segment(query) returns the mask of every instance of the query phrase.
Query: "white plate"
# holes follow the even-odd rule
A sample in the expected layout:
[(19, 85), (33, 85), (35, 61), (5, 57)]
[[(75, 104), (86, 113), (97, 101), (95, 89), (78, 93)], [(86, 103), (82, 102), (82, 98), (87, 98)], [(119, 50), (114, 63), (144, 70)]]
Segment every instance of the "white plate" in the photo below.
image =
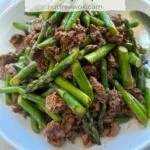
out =
[[(4, 100), (4, 95), (0, 97), (0, 134), (13, 146), (17, 149), (22, 150), (22, 149), (33, 150), (44, 150), (57, 149), (48, 144), (46, 140), (42, 135), (38, 135), (32, 132), (31, 128), (30, 127), (30, 122), (26, 120), (22, 117), (19, 115), (14, 114), (11, 110), (11, 108), (5, 105)], [(89, 149), (96, 150), (100, 149), (103, 150), (131, 150), (135, 149), (137, 150), (142, 149), (147, 146), (150, 145), (150, 123), (146, 129), (141, 126), (136, 120), (133, 120), (128, 123), (122, 125), (119, 135), (113, 138), (103, 138), (102, 141), (102, 146), (94, 146)], [(19, 32), (13, 28), (12, 25), (12, 21), (23, 21), (25, 17), (23, 14), (24, 14), (24, 5), (23, 1), (21, 1), (8, 8), (0, 17), (0, 53), (6, 53), (9, 51), (13, 50), (13, 48), (8, 41), (13, 33)], [(127, 9), (133, 10), (140, 10), (150, 15), (150, 1), (132, 0), (128, 0), (127, 3)], [(82, 143), (81, 144), (81, 140), (77, 140), (76, 144), (70, 144), (69, 142), (64, 145), (61, 149), (70, 149), (74, 150), (76, 149), (81, 150), (85, 149)]]

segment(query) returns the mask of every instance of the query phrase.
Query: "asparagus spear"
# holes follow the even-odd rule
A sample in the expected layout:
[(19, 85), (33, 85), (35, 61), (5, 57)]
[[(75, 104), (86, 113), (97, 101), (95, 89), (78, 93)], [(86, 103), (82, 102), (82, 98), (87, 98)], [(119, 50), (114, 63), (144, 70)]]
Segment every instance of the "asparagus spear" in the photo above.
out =
[(108, 29), (112, 34), (116, 36), (120, 34), (119, 33), (111, 19), (107, 12), (103, 11), (99, 11), (101, 12), (98, 12), (98, 14), (100, 18), (101, 20), (102, 18), (102, 22), (103, 20), (105, 24)]
[(24, 94), (25, 92), (25, 90), (20, 86), (14, 86), (12, 87), (0, 88), (0, 93), (15, 93)]
[(25, 12), (25, 15), (30, 16), (34, 16), (38, 17), (39, 16), (41, 12)]
[(81, 21), (87, 28), (90, 24), (90, 17), (88, 13), (86, 12), (82, 12), (81, 17)]
[(124, 115), (118, 115), (113, 119), (116, 121), (121, 124), (124, 123), (128, 122), (131, 118), (130, 116)]
[(131, 20), (129, 23), (129, 24), (131, 28), (135, 28), (139, 25), (139, 21), (137, 20)]
[(32, 118), (33, 116), (34, 120), (36, 120), (39, 125), (40, 130), (45, 128), (46, 126), (45, 120), (43, 118), (42, 114), (39, 112), (41, 111), (39, 111), (35, 108), (33, 104), (26, 100), (20, 95), (18, 98), (18, 104), (31, 115)]
[(30, 25), (26, 23), (14, 22), (13, 21), (13, 26), (16, 28), (25, 32), (30, 32), (31, 30), (31, 29)]
[(71, 15), (71, 12), (65, 14), (63, 19), (61, 23), (61, 27), (64, 28), (68, 20)]
[(55, 81), (56, 84), (68, 92), (76, 98), (79, 100), (77, 101), (79, 101), (88, 108), (91, 103), (91, 101), (90, 97), (77, 88), (73, 85), (67, 80), (60, 76), (56, 77), (54, 81)]
[(81, 90), (91, 98), (92, 101), (94, 97), (94, 96), (92, 87), (88, 80), (88, 79), (85, 74), (79, 62), (80, 61), (75, 61), (72, 65), (72, 69), (73, 75), (77, 82)]
[(86, 59), (91, 63), (97, 62), (98, 61), (102, 58), (106, 56), (115, 46), (114, 44), (108, 44), (104, 46), (100, 48), (99, 48), (95, 51), (89, 54), (84, 56), (85, 60)]
[(137, 87), (143, 91), (145, 90), (146, 85), (146, 81), (144, 73), (144, 68), (142, 65), (139, 69), (138, 67), (137, 73), (138, 71), (137, 83)]
[(147, 87), (145, 90), (144, 94), (146, 102), (146, 106), (147, 112), (148, 117), (150, 117), (150, 88)]
[(39, 17), (43, 19), (43, 20), (47, 20), (52, 14), (52, 12), (50, 11), (44, 11), (40, 13)]
[(36, 133), (40, 133), (39, 125), (38, 124), (35, 119), (31, 117), (31, 126), (32, 130)]
[[(7, 105), (11, 105), (12, 104), (12, 100), (11, 95), (12, 94), (6, 93), (5, 98), (6, 96), (6, 103)], [(5, 87), (7, 88), (9, 85), (10, 78), (9, 75), (7, 71), (5, 71)]]
[(42, 49), (49, 46), (54, 46), (56, 43), (57, 42), (55, 38), (53, 37), (51, 37), (47, 39), (41, 43), (40, 42), (37, 46), (38, 49)]
[(36, 63), (35, 62), (31, 62), (29, 65), (24, 68), (18, 73), (10, 80), (10, 85), (19, 85), (21, 82), (22, 81), (27, 77), (29, 76), (36, 71)]
[(31, 92), (36, 90), (42, 87), (44, 87), (42, 86), (46, 83), (48, 83), (54, 79), (52, 78), (54, 78), (58, 75), (71, 64), (72, 64), (74, 60), (78, 57), (79, 53), (79, 50), (76, 51), (67, 57), (55, 66), (51, 71), (46, 73), (46, 75), (41, 76), (39, 79), (32, 82), (27, 86), (26, 90), (27, 92)]
[(136, 54), (132, 52), (130, 52), (129, 55), (129, 61), (130, 63), (138, 68), (142, 65), (142, 62), (140, 58), (136, 56)]
[(68, 17), (68, 21), (67, 21), (65, 26), (64, 27), (65, 30), (71, 30), (76, 22), (78, 21), (76, 20), (80, 17), (81, 13), (82, 12), (71, 12), (71, 14), (69, 18)]
[(144, 75), (146, 78), (150, 78), (150, 66), (147, 64), (146, 63), (143, 67)]
[(132, 111), (136, 116), (144, 125), (145, 126), (147, 126), (148, 120), (147, 116), (146, 116), (140, 108), (135, 101), (136, 98), (134, 97), (129, 93), (120, 85), (118, 81), (114, 80), (116, 81), (113, 82), (116, 88), (122, 95), (125, 102)]
[(101, 144), (100, 141), (100, 137), (99, 132), (95, 124), (93, 119), (88, 112), (83, 118), (82, 121), (82, 126), (86, 134), (87, 134), (92, 138), (93, 142), (99, 145)]
[(134, 80), (132, 76), (131, 70), (129, 62), (129, 58), (128, 51), (125, 47), (119, 46), (118, 49), (118, 55), (119, 65), (121, 73), (123, 86), (126, 88), (132, 88), (134, 85)]
[(54, 88), (63, 99), (67, 104), (74, 114), (81, 116), (83, 116), (85, 114), (86, 110), (75, 98), (64, 90), (60, 88), (53, 84), (50, 84), (50, 86)]
[(109, 88), (108, 81), (107, 68), (107, 63), (105, 59), (103, 57), (101, 60), (101, 82), (106, 90), (110, 89)]
[(105, 23), (101, 20), (95, 17), (91, 16), (90, 17), (90, 23), (95, 25), (98, 26), (103, 26), (104, 24)]
[(55, 14), (54, 12), (48, 20), (48, 22), (52, 24), (56, 23), (60, 23), (64, 14), (62, 13), (64, 12), (55, 12)]

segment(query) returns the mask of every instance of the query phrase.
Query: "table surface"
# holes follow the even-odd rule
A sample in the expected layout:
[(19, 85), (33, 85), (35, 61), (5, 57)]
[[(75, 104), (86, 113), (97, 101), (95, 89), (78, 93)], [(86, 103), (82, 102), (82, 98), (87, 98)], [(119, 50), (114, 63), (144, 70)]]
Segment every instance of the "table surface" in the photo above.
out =
[[(14, 2), (18, 0), (0, 0), (0, 13), (1, 13), (10, 5)], [(1, 136), (0, 138), (0, 150), (15, 150), (12, 146), (5, 141)], [(150, 148), (146, 148), (148, 149), (144, 149), (146, 150), (150, 150)]]

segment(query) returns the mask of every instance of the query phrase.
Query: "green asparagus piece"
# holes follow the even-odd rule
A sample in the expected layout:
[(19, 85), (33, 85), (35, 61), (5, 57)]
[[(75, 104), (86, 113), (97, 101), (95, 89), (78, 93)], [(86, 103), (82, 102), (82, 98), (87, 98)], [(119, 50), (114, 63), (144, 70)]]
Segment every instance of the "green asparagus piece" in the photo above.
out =
[(101, 107), (100, 112), (98, 119), (98, 127), (101, 134), (104, 128), (104, 119), (106, 111), (107, 106), (106, 103), (103, 103)]
[(81, 21), (87, 28), (90, 24), (90, 17), (88, 13), (86, 12), (82, 12), (81, 17)]
[(100, 67), (101, 71), (101, 82), (106, 90), (110, 89), (109, 88), (108, 81), (107, 66), (107, 63), (105, 59), (103, 57), (101, 60), (101, 69)]
[(130, 51), (132, 51), (133, 47), (133, 44), (129, 42), (122, 45), (125, 47)]
[(65, 26), (64, 27), (65, 30), (71, 30), (76, 22), (78, 21), (76, 20), (80, 17), (81, 13), (82, 12), (72, 12), (69, 18), (68, 17), (68, 21), (67, 21)]
[(52, 12), (50, 11), (44, 11), (40, 13), (40, 17), (44, 20), (47, 20), (52, 14)]
[(120, 85), (118, 81), (117, 82), (115, 79), (114, 84), (117, 90), (121, 93), (123, 98), (125, 102), (132, 111), (136, 116), (144, 125), (145, 126), (147, 126), (148, 120), (147, 116), (146, 116), (140, 108), (135, 101), (136, 98), (134, 97), (129, 93)]
[(36, 133), (40, 133), (40, 131), (39, 126), (37, 122), (34, 118), (31, 117), (31, 126), (32, 130)]
[(57, 43), (56, 39), (53, 37), (51, 37), (47, 39), (41, 43), (40, 42), (37, 46), (38, 49), (42, 49), (46, 47), (53, 46)]
[(93, 90), (91, 85), (88, 80), (88, 79), (85, 74), (79, 62), (80, 61), (75, 61), (72, 65), (72, 69), (73, 75), (77, 82), (81, 90), (91, 98), (92, 101), (94, 98)]
[(108, 44), (104, 46), (100, 48), (99, 48), (95, 51), (89, 54), (84, 56), (85, 60), (86, 59), (91, 63), (97, 62), (98, 61), (102, 58), (106, 56), (115, 46), (114, 44)]
[(105, 23), (101, 20), (95, 17), (91, 16), (90, 17), (90, 23), (95, 25), (98, 26), (103, 26), (104, 24)]
[(93, 142), (99, 145), (101, 144), (100, 139), (99, 131), (98, 130), (95, 124), (93, 119), (88, 112), (83, 118), (82, 121), (82, 126), (86, 134), (87, 134), (92, 138)]
[(25, 93), (25, 90), (20, 86), (14, 86), (12, 87), (0, 88), (0, 93), (10, 93), (8, 94), (12, 93), (16, 93), (23, 94)]
[[(11, 95), (12, 94), (6, 93), (5, 97), (6, 99), (6, 103), (7, 105), (11, 105), (12, 104), (12, 100)], [(6, 88), (10, 86), (9, 85), (10, 77), (7, 71), (5, 71), (5, 86)]]
[(54, 88), (50, 88), (44, 92), (41, 96), (45, 97), (55, 92), (55, 89)]
[(144, 68), (142, 65), (140, 68), (139, 67), (137, 71), (138, 71), (137, 85), (137, 87), (143, 91), (145, 90), (146, 84), (146, 79), (144, 73)]
[(109, 31), (115, 36), (119, 35), (119, 33), (111, 19), (108, 13), (104, 11), (100, 11), (99, 13), (98, 11), (98, 14), (100, 18), (101, 20), (102, 18), (102, 22), (103, 20), (105, 24)]
[(126, 88), (131, 88), (133, 87), (135, 83), (134, 84), (134, 79), (133, 79), (130, 66), (129, 62), (129, 58), (128, 51), (125, 47), (119, 46), (118, 49), (118, 55), (119, 65), (121, 73), (123, 86)]
[(48, 20), (48, 22), (52, 24), (59, 23), (60, 23), (64, 14), (62, 13), (64, 12), (56, 12), (52, 14), (52, 15)]
[(129, 23), (131, 28), (135, 28), (139, 25), (139, 21), (137, 20), (131, 20)]
[(30, 16), (34, 16), (38, 17), (39, 16), (41, 12), (25, 12), (25, 15)]
[(57, 77), (56, 77), (54, 81), (55, 81), (56, 84), (68, 92), (73, 96), (79, 100), (77, 101), (79, 101), (85, 106), (88, 108), (92, 101), (91, 101), (90, 97), (77, 88), (73, 85), (67, 80), (60, 76), (59, 76)]
[(132, 52), (130, 52), (129, 55), (129, 61), (130, 63), (138, 68), (142, 65), (142, 62), (140, 58), (136, 56), (136, 54)]
[(150, 116), (150, 88), (147, 87), (145, 90), (144, 94), (146, 103), (147, 114), (149, 118)]
[(14, 22), (13, 21), (13, 26), (16, 28), (25, 32), (30, 32), (31, 30), (31, 29), (30, 25), (26, 23)]
[(36, 63), (35, 62), (31, 62), (29, 65), (24, 68), (18, 73), (10, 80), (10, 85), (19, 85), (21, 82), (22, 81), (28, 77), (29, 76), (36, 71)]
[(64, 28), (68, 20), (71, 15), (71, 12), (65, 14), (63, 19), (61, 23), (61, 27)]
[(46, 126), (45, 120), (43, 118), (42, 114), (39, 112), (41, 111), (39, 111), (35, 108), (33, 104), (26, 100), (21, 96), (19, 96), (18, 99), (18, 104), (32, 116), (30, 117), (34, 117), (33, 118), (39, 125), (39, 129), (41, 130), (45, 128)]
[(50, 86), (54, 88), (63, 99), (67, 104), (74, 114), (81, 116), (83, 116), (85, 114), (86, 110), (75, 98), (64, 90), (60, 88), (53, 84), (54, 85), (51, 84)]
[(118, 115), (113, 119), (116, 121), (121, 124), (124, 123), (128, 122), (131, 118), (130, 116), (124, 115)]

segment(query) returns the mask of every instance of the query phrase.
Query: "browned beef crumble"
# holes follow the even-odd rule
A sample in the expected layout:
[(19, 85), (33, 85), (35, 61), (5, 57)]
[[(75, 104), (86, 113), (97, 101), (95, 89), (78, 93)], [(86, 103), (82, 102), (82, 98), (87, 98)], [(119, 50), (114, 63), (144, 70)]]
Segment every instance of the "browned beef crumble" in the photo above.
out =
[(64, 30), (60, 28), (56, 30), (55, 35), (56, 39), (60, 41), (60, 46), (62, 50), (66, 50), (69, 54), (73, 52), (71, 51), (75, 48), (78, 48), (82, 41), (84, 40), (85, 36), (85, 31), (84, 27), (78, 24), (79, 25), (77, 25), (72, 29), (74, 30), (68, 31), (64, 31)]
[(75, 139), (78, 137), (78, 133), (75, 131), (70, 131), (70, 132), (66, 134), (66, 138), (72, 143), (74, 144), (75, 143)]
[(90, 44), (86, 46), (85, 49), (86, 49), (90, 52), (94, 51), (95, 49), (96, 51), (97, 46), (98, 47), (96, 44), (92, 45), (94, 44)]
[(10, 40), (10, 43), (17, 49), (15, 50), (22, 49), (23, 49), (24, 45), (24, 42), (25, 36), (20, 34), (16, 34), (12, 36)]
[(88, 64), (90, 65), (87, 65), (83, 67), (84, 71), (87, 76), (93, 76), (97, 78), (99, 75), (97, 69), (98, 68), (94, 65), (92, 64)]
[(16, 69), (13, 65), (14, 64), (7, 64), (5, 67), (5, 69), (10, 76), (11, 77), (15, 76), (17, 74), (17, 70)]
[(113, 89), (109, 92), (108, 97), (108, 106), (104, 121), (108, 123), (112, 122), (114, 117), (118, 114), (122, 114), (131, 115), (131, 113), (127, 106), (124, 102), (121, 95), (116, 89)]
[(102, 33), (103, 35), (106, 31), (106, 28), (102, 27), (98, 27), (92, 24), (89, 26), (90, 39), (91, 38), (93, 42), (97, 44), (99, 46), (103, 45), (102, 44)]
[(52, 94), (47, 96), (46, 99), (46, 110), (47, 112), (51, 112), (60, 113), (66, 110), (67, 109), (67, 105), (64, 103), (63, 99), (59, 97), (56, 93), (54, 93)]
[(90, 82), (94, 90), (96, 91), (97, 95), (97, 100), (98, 100), (102, 103), (106, 102), (107, 100), (107, 94), (104, 87), (103, 86), (100, 82), (98, 82), (96, 78), (92, 76), (90, 78)]
[(59, 48), (55, 46), (50, 46), (52, 47), (48, 47), (44, 49), (44, 56), (47, 58), (51, 56), (57, 61), (60, 61), (60, 55), (59, 55), (61, 51), (60, 48)]
[(34, 30), (38, 32), (40, 32), (42, 28), (43, 23), (43, 19), (41, 18), (36, 19), (34, 22), (32, 22), (31, 26), (32, 24), (32, 30)]
[(72, 71), (70, 70), (72, 69), (67, 69), (67, 70), (63, 72), (63, 74), (64, 78), (68, 79), (72, 79), (73, 75)]
[(102, 134), (104, 136), (112, 137), (117, 135), (118, 134), (120, 130), (120, 127), (118, 123), (119, 122), (113, 121), (110, 123), (110, 127), (105, 127)]
[(47, 70), (49, 66), (49, 61), (45, 58), (44, 53), (44, 51), (42, 50), (40, 50), (34, 54), (33, 59), (37, 64), (37, 68), (39, 72), (43, 72)]
[(39, 35), (39, 33), (37, 33), (34, 29), (32, 32), (25, 37), (24, 43), (27, 47), (28, 46), (32, 47), (37, 40), (37, 39)]
[(142, 91), (138, 88), (131, 88), (133, 89), (129, 89), (129, 92), (138, 100), (143, 104), (145, 103), (145, 101)]
[(0, 79), (4, 78), (3, 77), (5, 66), (7, 64), (9, 64), (15, 61), (15, 59), (16, 55), (14, 53), (10, 52), (11, 53), (5, 54), (0, 56)]
[(111, 18), (113, 22), (115, 25), (116, 26), (120, 26), (124, 24), (124, 20), (120, 14), (118, 14), (114, 16), (111, 16)]

